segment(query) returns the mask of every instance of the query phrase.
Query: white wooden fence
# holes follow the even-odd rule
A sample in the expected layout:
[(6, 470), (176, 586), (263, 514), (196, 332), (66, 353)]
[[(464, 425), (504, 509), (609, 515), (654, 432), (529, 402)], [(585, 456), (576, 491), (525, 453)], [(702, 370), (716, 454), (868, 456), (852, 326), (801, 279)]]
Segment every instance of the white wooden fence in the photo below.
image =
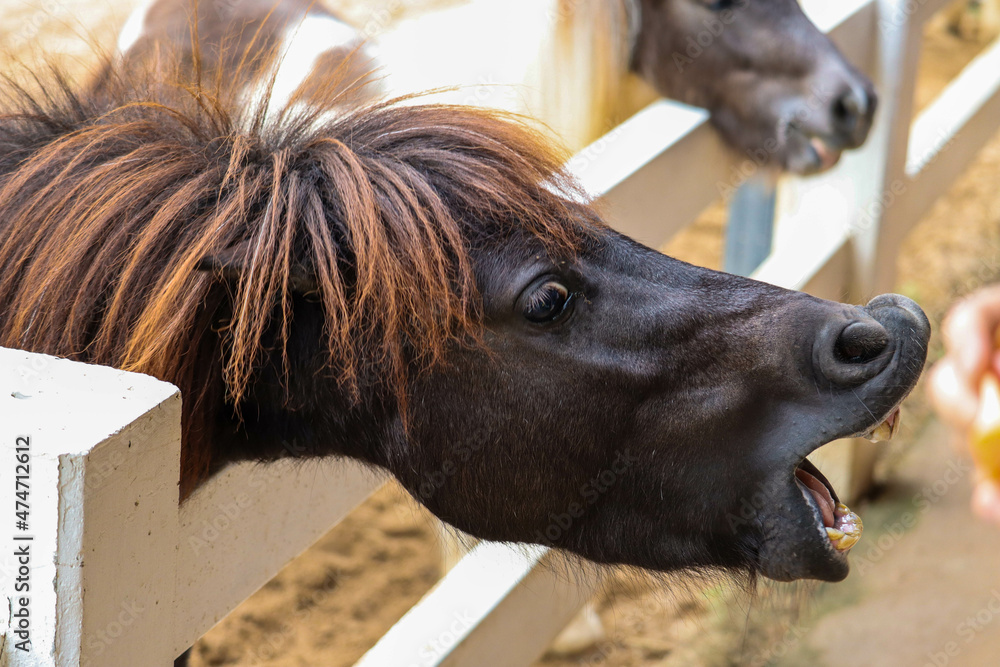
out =
[[(146, 377), (10, 350), (0, 350), (0, 535), (4, 535), (0, 567), (8, 611), (0, 613), (0, 667), (48, 666), (167, 667), (172, 660), (375, 490), (384, 478), (345, 460), (312, 465), (235, 466), (209, 482), (181, 506), (177, 501), (180, 436), (180, 397), (171, 386)], [(870, 142), (823, 177), (783, 185), (773, 252), (755, 277), (829, 298), (859, 300), (892, 287), (897, 250), (903, 237), (948, 187), (1000, 125), (1000, 42), (987, 49), (912, 123), (913, 94), (923, 22), (947, 0), (805, 0), (806, 9), (852, 60), (876, 78), (882, 104)], [(519, 665), (535, 659), (591, 594), (597, 576), (571, 577), (546, 565), (547, 550), (537, 547), (514, 549), (485, 542), (474, 549), (360, 661), (366, 667), (421, 665)], [(701, 111), (662, 101), (646, 109), (575, 158), (571, 166), (592, 193), (603, 195), (616, 227), (655, 248), (691, 222), (743, 168), (750, 173), (754, 164), (723, 149)], [(826, 447), (821, 466), (839, 487), (862, 483), (868, 452), (854, 441)], [(16, 459), (19, 445), (30, 457), (30, 511), (24, 529), (15, 525)], [(31, 638), (30, 651), (19, 650), (26, 626)]]

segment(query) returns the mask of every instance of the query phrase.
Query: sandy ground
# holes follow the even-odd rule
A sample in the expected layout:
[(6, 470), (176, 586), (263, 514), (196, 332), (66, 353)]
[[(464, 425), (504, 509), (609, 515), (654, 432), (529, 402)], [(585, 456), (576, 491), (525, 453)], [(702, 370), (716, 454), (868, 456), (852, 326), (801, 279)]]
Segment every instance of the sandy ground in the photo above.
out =
[[(997, 626), (989, 603), (1000, 587), (996, 557), (1000, 537), (975, 522), (966, 510), (969, 489), (964, 477), (935, 493), (951, 466), (962, 465), (940, 428), (918, 417), (927, 413), (918, 394), (905, 430), (882, 464), (886, 483), (863, 511), (869, 531), (854, 556), (867, 559), (843, 585), (765, 585), (752, 592), (734, 592), (727, 583), (663, 585), (623, 575), (612, 580), (596, 601), (609, 636), (596, 650), (570, 658), (547, 657), (540, 666), (569, 667), (577, 665), (704, 667), (775, 664), (787, 666), (852, 664), (885, 667), (931, 664), (982, 666), (1000, 664)], [(436, 521), (397, 488), (390, 484), (291, 564), (196, 645), (192, 665), (285, 667), (350, 665), (438, 579), (441, 569)], [(900, 290), (919, 300), (937, 322), (952, 299), (1000, 276), (1000, 138), (993, 139), (970, 170), (924, 220), (905, 245), (900, 262)], [(0, 50), (28, 61), (42, 53), (81, 77), (94, 65), (93, 44), (108, 46), (134, 3), (130, 0), (0, 0)], [(924, 106), (981, 46), (940, 33), (928, 37), (917, 105)], [(671, 253), (708, 266), (720, 265), (725, 210), (717, 206), (667, 248)], [(338, 2), (353, 21), (363, 23), (374, 15), (351, 0)], [(390, 18), (435, 0), (408, 0), (387, 4)], [(926, 510), (916, 498), (926, 487), (936, 494)]]

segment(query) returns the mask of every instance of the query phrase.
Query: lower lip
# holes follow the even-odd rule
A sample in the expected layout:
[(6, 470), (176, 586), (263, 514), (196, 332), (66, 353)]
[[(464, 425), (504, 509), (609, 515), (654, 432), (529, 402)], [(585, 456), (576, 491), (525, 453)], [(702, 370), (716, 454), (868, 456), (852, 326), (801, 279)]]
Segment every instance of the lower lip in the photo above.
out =
[(810, 145), (819, 157), (821, 169), (824, 170), (831, 168), (838, 163), (842, 152), (833, 150), (823, 141), (818, 138), (814, 137), (810, 139)]

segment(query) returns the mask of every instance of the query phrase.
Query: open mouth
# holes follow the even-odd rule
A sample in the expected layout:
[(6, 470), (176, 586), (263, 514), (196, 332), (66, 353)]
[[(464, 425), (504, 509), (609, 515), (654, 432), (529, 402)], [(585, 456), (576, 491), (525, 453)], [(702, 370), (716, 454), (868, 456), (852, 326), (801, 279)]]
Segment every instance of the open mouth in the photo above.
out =
[[(813, 511), (820, 536), (826, 540), (828, 548), (838, 554), (845, 555), (861, 538), (864, 527), (860, 517), (841, 502), (831, 484), (808, 459), (804, 459), (795, 469), (794, 476), (797, 485)], [(897, 407), (882, 421), (871, 428), (864, 436), (874, 442), (890, 440), (896, 431), (901, 420), (900, 409)]]

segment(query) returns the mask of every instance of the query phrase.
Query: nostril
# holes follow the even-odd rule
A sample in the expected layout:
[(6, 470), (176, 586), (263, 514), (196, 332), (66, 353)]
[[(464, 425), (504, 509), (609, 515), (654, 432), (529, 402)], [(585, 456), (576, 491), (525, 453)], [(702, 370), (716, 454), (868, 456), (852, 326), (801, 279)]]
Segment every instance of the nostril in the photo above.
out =
[(849, 364), (865, 364), (877, 358), (889, 346), (889, 337), (887, 332), (879, 323), (872, 321), (858, 321), (847, 326), (840, 334), (834, 344), (835, 353), (839, 361)]
[(867, 382), (881, 373), (893, 359), (894, 340), (888, 333), (896, 329), (883, 327), (881, 318), (877, 319), (865, 315), (861, 309), (852, 309), (841, 312), (849, 318), (835, 317), (828, 321), (815, 341), (813, 357), (819, 375), (834, 385), (842, 387), (857, 387)]
[(833, 113), (838, 124), (842, 129), (851, 130), (867, 112), (868, 103), (863, 91), (857, 91), (852, 88), (834, 102)]

